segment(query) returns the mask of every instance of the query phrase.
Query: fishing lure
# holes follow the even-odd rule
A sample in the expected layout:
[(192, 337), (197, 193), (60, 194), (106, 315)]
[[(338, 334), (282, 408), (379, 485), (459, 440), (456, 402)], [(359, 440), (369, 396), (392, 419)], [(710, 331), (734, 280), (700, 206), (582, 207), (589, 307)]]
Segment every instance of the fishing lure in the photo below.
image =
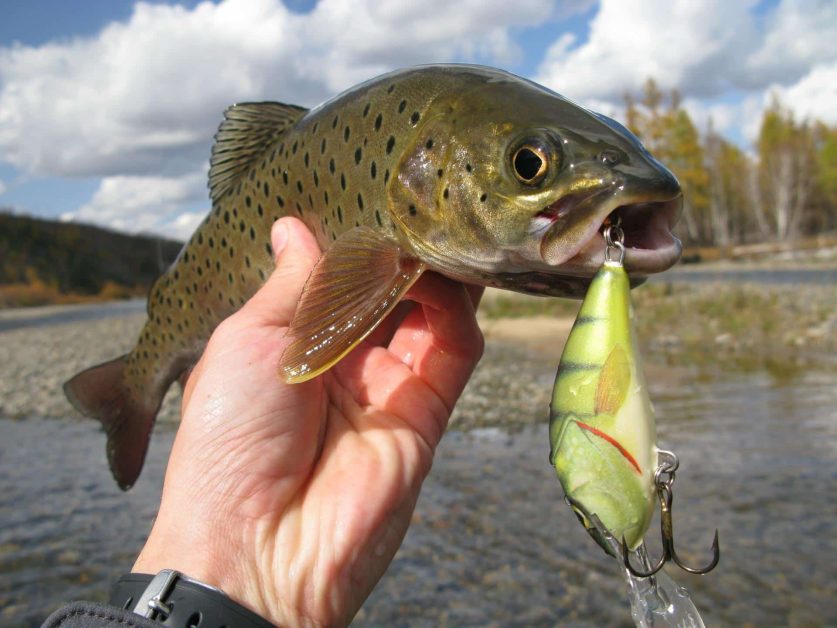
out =
[[(624, 254), (623, 235), (618, 223), (607, 226), (604, 233), (607, 246), (604, 263), (592, 281), (562, 354), (555, 380), (550, 416), (550, 461), (555, 468), (568, 502), (584, 526), (601, 547), (610, 555), (621, 553), (624, 566), (633, 577), (642, 578), (653, 576), (669, 560), (691, 573), (706, 573), (715, 567), (719, 559), (718, 535), (716, 529), (712, 561), (704, 567), (696, 568), (682, 563), (674, 548), (672, 516), (673, 484), (678, 463), (675, 454), (657, 449), (654, 414), (642, 368), (633, 319), (628, 276), (622, 264)], [(655, 495), (661, 506), (663, 556), (652, 566), (645, 557), (641, 568), (633, 567), (629, 555), (642, 547), (641, 557), (647, 556), (642, 545), (654, 511)]]

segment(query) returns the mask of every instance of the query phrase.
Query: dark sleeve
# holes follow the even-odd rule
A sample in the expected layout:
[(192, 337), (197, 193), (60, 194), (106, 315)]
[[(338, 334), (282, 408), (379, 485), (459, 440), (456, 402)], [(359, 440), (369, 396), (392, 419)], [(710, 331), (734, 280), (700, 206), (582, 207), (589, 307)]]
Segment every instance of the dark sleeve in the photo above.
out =
[(80, 601), (71, 603), (59, 609), (47, 618), (40, 628), (99, 628), (108, 627), (131, 628), (160, 628), (160, 623), (147, 619), (130, 611), (110, 606), (88, 602)]

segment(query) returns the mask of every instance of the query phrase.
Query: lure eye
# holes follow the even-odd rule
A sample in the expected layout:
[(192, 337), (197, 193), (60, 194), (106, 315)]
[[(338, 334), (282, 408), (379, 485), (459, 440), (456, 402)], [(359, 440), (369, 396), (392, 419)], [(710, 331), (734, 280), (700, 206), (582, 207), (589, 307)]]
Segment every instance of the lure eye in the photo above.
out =
[(547, 154), (545, 150), (539, 146), (532, 144), (526, 144), (517, 148), (512, 157), (513, 172), (518, 180), (525, 185), (535, 185), (541, 182), (546, 175), (549, 163)]

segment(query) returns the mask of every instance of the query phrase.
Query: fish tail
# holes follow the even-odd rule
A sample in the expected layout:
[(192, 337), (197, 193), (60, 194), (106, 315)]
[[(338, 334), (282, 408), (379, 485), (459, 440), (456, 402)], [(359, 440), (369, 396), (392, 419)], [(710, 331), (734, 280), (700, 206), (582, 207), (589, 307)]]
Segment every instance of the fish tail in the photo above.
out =
[(64, 384), (64, 392), (71, 404), (82, 414), (100, 420), (107, 435), (107, 454), (111, 472), (121, 489), (127, 490), (134, 484), (142, 468), (156, 414), (160, 406), (165, 387), (161, 393), (154, 387), (141, 395), (135, 393), (126, 376), (128, 354), (88, 369), (77, 374)]

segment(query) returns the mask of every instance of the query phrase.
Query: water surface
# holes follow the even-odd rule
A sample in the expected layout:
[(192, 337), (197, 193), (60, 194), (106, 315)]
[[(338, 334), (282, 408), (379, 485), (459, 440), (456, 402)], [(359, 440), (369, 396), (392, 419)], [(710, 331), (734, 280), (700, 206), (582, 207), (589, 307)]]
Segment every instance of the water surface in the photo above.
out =
[[(777, 380), (764, 373), (739, 376), (723, 374), (669, 390), (652, 386), (662, 446), (676, 450), (683, 464), (675, 486), (675, 528), (683, 556), (696, 563), (706, 560), (715, 525), (720, 529), (722, 556), (718, 569), (701, 578), (672, 569), (668, 573), (689, 589), (708, 626), (743, 625), (837, 625), (834, 589), (837, 578), (837, 511), (833, 491), (837, 477), (837, 391), (834, 372), (812, 371)], [(512, 432), (496, 428), (446, 434), (402, 549), (354, 623), (360, 626), (518, 625), (631, 626), (630, 613), (617, 567), (586, 535), (562, 500), (561, 490), (547, 461), (548, 441), (546, 422)], [(104, 436), (92, 423), (32, 418), (0, 423), (0, 626), (37, 626), (50, 611), (68, 599), (105, 599), (108, 585), (131, 566), (154, 516), (173, 431), (158, 425), (143, 475), (133, 490), (124, 494), (112, 484), (103, 453)]]

